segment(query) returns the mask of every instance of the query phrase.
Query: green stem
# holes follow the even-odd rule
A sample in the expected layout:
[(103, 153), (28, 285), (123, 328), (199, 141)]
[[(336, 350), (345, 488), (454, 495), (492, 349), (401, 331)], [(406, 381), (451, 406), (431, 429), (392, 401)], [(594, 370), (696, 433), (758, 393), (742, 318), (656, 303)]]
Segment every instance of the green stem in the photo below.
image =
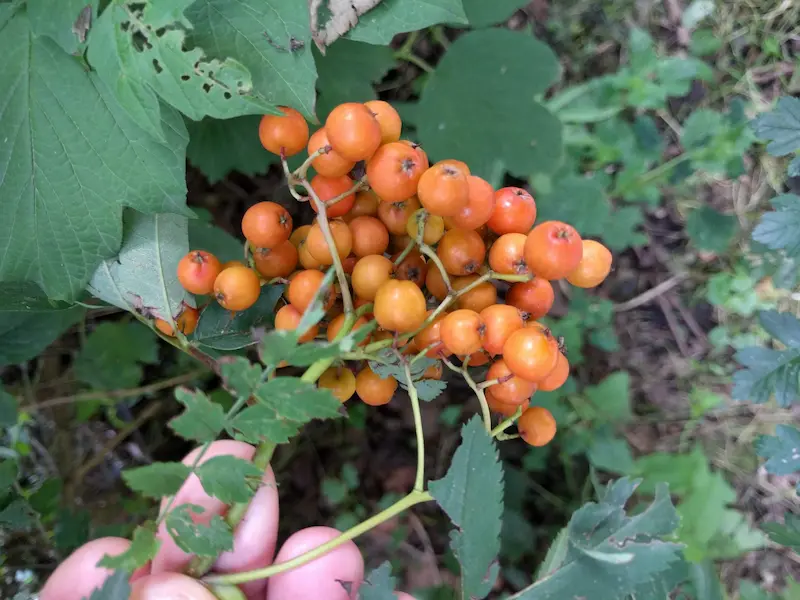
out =
[(414, 491), (421, 492), (424, 488), (424, 472), (425, 452), (421, 413), (418, 395), (416, 391), (408, 362), (404, 362), (404, 373), (408, 389), (408, 393), (412, 406), (417, 445), (417, 468), (414, 486)]
[(446, 51), (450, 46), (450, 41), (446, 36), (444, 32), (444, 28), (441, 26), (434, 26), (429, 30), (434, 41), (440, 44)]
[(397, 60), (404, 60), (415, 65), (427, 73), (433, 73), (435, 69), (427, 62), (410, 51), (406, 52), (396, 52), (393, 57)]
[[(299, 182), (306, 179), (307, 173), (313, 161), (318, 157), (331, 151), (332, 149), (329, 144), (318, 149), (307, 157), (308, 158), (291, 174), (294, 181)], [(288, 182), (291, 186), (292, 181)]]
[(246, 600), (246, 596), (244, 594), (238, 587), (230, 585), (212, 585), (214, 584), (208, 586), (209, 590), (218, 600)]
[(368, 187), (368, 185), (366, 182), (366, 178), (362, 178), (357, 182), (348, 190), (324, 202), (326, 208), (334, 205), (348, 196), (359, 191)]
[(694, 150), (677, 156), (643, 174), (639, 177), (622, 186), (615, 187), (611, 194), (613, 196), (621, 196), (630, 191), (647, 184), (663, 176), (680, 164), (691, 159), (695, 154)]
[(507, 418), (501, 422), (498, 426), (491, 430), (490, 435), (493, 437), (497, 437), (501, 434), (505, 432), (511, 425), (515, 423), (517, 419), (521, 416), (523, 407), (519, 406), (513, 415)]
[(405, 259), (410, 253), (416, 244), (416, 241), (412, 238), (399, 256), (395, 259), (394, 264), (395, 267), (402, 263)]
[(206, 577), (203, 581), (208, 584), (222, 584), (235, 585), (263, 579), (304, 565), (324, 555), (345, 543), (361, 535), (394, 517), (414, 505), (434, 499), (427, 491), (414, 490), (406, 496), (386, 509), (350, 529), (329, 541), (311, 550), (292, 559), (260, 569), (246, 572)]
[(481, 406), (483, 420), (486, 431), (489, 432), (492, 430), (491, 423), (491, 413), (483, 390), (476, 383), (469, 373), (466, 367), (458, 367), (447, 359), (442, 357), (443, 363), (454, 372), (461, 374), (468, 385), (475, 393)]

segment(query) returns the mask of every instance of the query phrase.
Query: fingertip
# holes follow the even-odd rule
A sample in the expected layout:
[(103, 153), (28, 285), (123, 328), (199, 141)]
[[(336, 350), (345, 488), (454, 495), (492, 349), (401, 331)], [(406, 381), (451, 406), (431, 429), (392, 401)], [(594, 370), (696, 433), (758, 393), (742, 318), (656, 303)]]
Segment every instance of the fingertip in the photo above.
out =
[(177, 573), (160, 573), (141, 578), (133, 584), (129, 600), (164, 600), (168, 599), (183, 600), (217, 600), (215, 595), (197, 580), (185, 575)]
[[(268, 584), (268, 600), (315, 600), (321, 598), (332, 600), (348, 600), (357, 597), (357, 589), (363, 579), (364, 565), (360, 551), (352, 541), (348, 541), (330, 552), (300, 567), (276, 575), (270, 578)], [(275, 560), (276, 564), (286, 561), (314, 549), (340, 535), (338, 530), (327, 527), (311, 527), (297, 532), (288, 538), (281, 548)]]

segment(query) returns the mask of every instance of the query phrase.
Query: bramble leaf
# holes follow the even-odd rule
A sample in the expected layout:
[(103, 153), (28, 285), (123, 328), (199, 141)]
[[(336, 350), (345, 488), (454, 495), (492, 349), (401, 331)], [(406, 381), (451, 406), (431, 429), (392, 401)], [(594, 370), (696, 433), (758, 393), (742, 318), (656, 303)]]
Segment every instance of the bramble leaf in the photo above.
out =
[(800, 197), (793, 194), (783, 194), (772, 199), (771, 203), (776, 210), (762, 214), (760, 221), (753, 230), (752, 235), (753, 240), (761, 243), (773, 250), (785, 250), (790, 257), (800, 256)]
[(383, 563), (368, 574), (358, 590), (358, 600), (396, 600), (397, 596), (395, 592), (396, 580), (391, 574), (391, 565), (388, 561)]
[(117, 570), (106, 579), (100, 587), (96, 588), (86, 600), (118, 600), (124, 598), (129, 598), (131, 594), (131, 588), (129, 582), (129, 573), (122, 570)]
[(117, 555), (105, 555), (97, 565), (113, 570), (120, 569), (129, 573), (146, 564), (156, 555), (161, 543), (156, 537), (156, 528), (154, 523), (148, 521), (135, 529), (133, 534), (131, 544), (124, 553)]
[(760, 436), (756, 442), (756, 452), (760, 456), (768, 459), (764, 465), (765, 469), (769, 472), (778, 475), (788, 475), (800, 471), (800, 430), (787, 425), (776, 425), (776, 436), (766, 435)]
[(779, 98), (774, 109), (770, 112), (759, 115), (751, 123), (753, 130), (758, 138), (769, 142), (766, 149), (772, 156), (782, 156), (800, 149), (800, 99), (787, 96)]
[(49, 297), (63, 300), (75, 298), (84, 288), (101, 261), (118, 253), (122, 237), (121, 215), (124, 205), (146, 213), (192, 214), (185, 206), (185, 148), (188, 138), (179, 112), (165, 106), (153, 120), (163, 126), (163, 142), (155, 138), (123, 109), (113, 91), (47, 37), (32, 36), (25, 11), (19, 10), (3, 29), (0, 39), (0, 54), (4, 57), (0, 78), (21, 84), (8, 87), (0, 115), (0, 139), (10, 140), (0, 148), (0, 164), (5, 165), (0, 191), (10, 217), (0, 222), (0, 239), (5, 240), (5, 250), (0, 260), (0, 280), (36, 281)]
[(301, 423), (289, 420), (278, 415), (275, 408), (259, 404), (246, 408), (236, 415), (228, 427), (228, 431), (235, 437), (256, 445), (265, 440), (278, 444), (287, 442), (298, 433)]
[(185, 388), (180, 387), (175, 389), (175, 396), (178, 401), (185, 406), (184, 412), (169, 421), (169, 427), (184, 439), (201, 443), (209, 443), (215, 441), (224, 428), (225, 424), (225, 415), (221, 406), (211, 401), (203, 391), (191, 391)]
[(800, 516), (789, 512), (784, 513), (784, 523), (770, 522), (762, 524), (762, 528), (773, 542), (789, 547), (796, 552), (800, 551)]
[(219, 515), (212, 515), (207, 525), (202, 523), (195, 523), (192, 517), (192, 513), (199, 514), (205, 513), (201, 506), (190, 504), (184, 504), (177, 507), (168, 514), (165, 520), (167, 529), (177, 545), (185, 552), (202, 556), (217, 557), (220, 553), (233, 550), (233, 535), (230, 529)]
[(196, 473), (201, 482), (206, 493), (217, 498), (226, 504), (231, 504), (235, 502), (244, 502), (253, 496), (260, 480), (262, 473), (252, 462), (230, 455), (218, 455), (204, 462), (198, 467)]
[(99, 389), (116, 389), (140, 385), (143, 375), (143, 364), (155, 364), (158, 360), (158, 339), (145, 327), (137, 322), (101, 322), (88, 336), (73, 364), (75, 374), (79, 380)]
[(382, 0), (377, 6), (359, 17), (358, 24), (345, 36), (350, 40), (379, 45), (388, 45), (396, 34), (414, 31), (441, 23), (467, 25), (467, 19), (460, 0)]
[(254, 394), (258, 401), (268, 407), (273, 408), (278, 416), (301, 423), (305, 423), (315, 418), (324, 419), (339, 417), (341, 404), (329, 390), (316, 387), (312, 384), (293, 377), (277, 377), (260, 385)]
[(163, 496), (175, 495), (191, 472), (191, 468), (187, 465), (177, 462), (158, 462), (145, 466), (126, 470), (122, 472), (122, 476), (127, 485), (135, 492), (148, 497), (159, 499)]
[(457, 529), (451, 532), (451, 546), (461, 565), (461, 597), (466, 598), (484, 598), (492, 588), (499, 571), (497, 556), (499, 551), (503, 509), (503, 471), (494, 441), (487, 433), (480, 418), (476, 415), (462, 427), (462, 442), (456, 451), (450, 466), (444, 478), (429, 483), (429, 491), (439, 505), (447, 514)]

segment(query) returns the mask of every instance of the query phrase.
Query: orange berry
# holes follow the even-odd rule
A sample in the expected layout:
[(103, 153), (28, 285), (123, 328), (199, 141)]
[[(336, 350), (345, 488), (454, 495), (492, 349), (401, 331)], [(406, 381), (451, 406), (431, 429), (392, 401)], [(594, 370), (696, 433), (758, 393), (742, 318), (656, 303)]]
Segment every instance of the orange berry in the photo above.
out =
[[(302, 313), (296, 309), (293, 305), (287, 304), (282, 307), (276, 312), (274, 326), (275, 330), (297, 331), (296, 330), (302, 318)], [(319, 327), (316, 323), (306, 331), (299, 339), (300, 342), (307, 342), (313, 340), (319, 332)]]
[(419, 288), (413, 282), (407, 281), (390, 280), (383, 283), (378, 289), (375, 296), (373, 313), (380, 327), (394, 332), (405, 333), (413, 331), (419, 328), (426, 318), (426, 304), (424, 296)]
[(537, 383), (549, 375), (555, 368), (559, 353), (558, 343), (551, 334), (536, 327), (526, 327), (515, 331), (508, 337), (503, 347), (503, 356), (510, 371), (521, 378)]
[[(441, 239), (445, 232), (444, 219), (438, 215), (427, 214), (423, 231), (422, 241), (428, 245), (434, 245)], [(422, 215), (427, 212), (423, 209), (417, 209), (409, 218), (406, 227), (406, 232), (410, 238), (416, 240), (418, 234), (419, 222)]]
[(495, 200), (494, 191), (491, 185), (480, 177), (469, 175), (467, 179), (469, 191), (466, 205), (455, 215), (446, 219), (446, 226), (451, 229), (456, 228), (468, 230), (474, 230), (486, 224), (493, 212)]
[[(486, 281), (479, 284), (468, 291), (460, 295), (456, 301), (457, 308), (469, 309), (479, 313), (486, 308), (497, 303), (497, 289), (492, 282)], [(452, 286), (455, 291), (460, 291), (472, 284), (479, 278), (478, 274), (455, 278), (452, 282)]]
[(486, 256), (486, 247), (480, 235), (474, 231), (469, 230), (451, 229), (445, 233), (439, 241), (436, 251), (446, 271), (451, 275), (462, 276), (474, 273), (480, 269)]
[[(333, 254), (318, 223), (314, 223), (309, 231), (305, 244), (310, 254), (323, 265), (327, 266), (333, 264)], [(329, 223), (329, 229), (335, 245), (335, 249), (340, 259), (343, 259), (350, 254), (353, 244), (353, 237), (349, 226), (344, 222), (340, 220), (331, 220)]]
[(585, 288), (590, 288), (598, 286), (603, 282), (610, 272), (612, 261), (612, 256), (609, 250), (602, 244), (593, 240), (582, 240), (582, 257), (577, 267), (566, 276), (568, 282), (576, 287)]
[[(394, 268), (394, 277), (399, 280), (406, 280), (414, 283), (422, 289), (429, 267), (422, 255), (414, 249)], [(399, 252), (391, 257), (392, 262), (396, 261), (399, 256)]]
[(309, 139), (309, 130), (307, 122), (299, 112), (289, 107), (282, 106), (278, 108), (284, 115), (263, 115), (259, 125), (259, 138), (264, 148), (274, 154), (279, 155), (283, 152), (284, 156), (289, 157), (298, 153), (304, 149)]
[(425, 277), (425, 287), (433, 297), (440, 301), (444, 300), (448, 293), (447, 285), (441, 272), (437, 266), (433, 264), (433, 268), (429, 268)]
[(445, 217), (451, 217), (456, 215), (467, 205), (469, 197), (469, 186), (467, 178), (469, 173), (455, 165), (441, 162), (434, 165), (424, 172), (420, 178), (417, 189), (417, 196), (421, 204), (429, 213)]
[(441, 339), (448, 351), (460, 355), (468, 355), (480, 350), (485, 332), (485, 325), (477, 312), (466, 309), (459, 309), (446, 316), (441, 325)]
[(486, 351), (493, 355), (497, 355), (502, 353), (504, 344), (513, 332), (524, 327), (524, 323), (520, 311), (515, 306), (500, 304), (494, 304), (483, 309), (480, 314), (486, 326), (486, 332), (483, 341), (483, 346)]
[[(297, 273), (292, 277), (285, 293), (288, 300), (300, 313), (304, 313), (310, 305), (318, 292), (324, 280), (325, 276), (322, 272), (315, 270), (305, 270)], [(335, 299), (335, 295), (328, 289), (322, 301), (324, 308), (329, 309), (334, 303)]]
[(242, 220), (242, 232), (245, 237), (253, 246), (261, 248), (273, 248), (289, 238), (292, 231), (293, 222), (290, 213), (282, 206), (273, 202), (260, 202), (248, 208)]
[(212, 253), (199, 250), (195, 250), (184, 256), (179, 262), (177, 268), (177, 278), (181, 285), (189, 292), (193, 294), (203, 295), (210, 294), (213, 289), (215, 279), (223, 269), (219, 261)]
[(369, 185), (384, 202), (398, 202), (412, 197), (417, 192), (417, 185), (425, 169), (415, 149), (405, 144), (398, 142), (392, 142), (381, 146), (367, 162), (366, 173)]
[(288, 239), (280, 244), (271, 249), (267, 248), (256, 248), (253, 252), (253, 257), (255, 268), (261, 276), (267, 279), (279, 277), (287, 277), (294, 271), (298, 261), (298, 250)]
[(535, 277), (529, 281), (512, 284), (506, 295), (506, 303), (516, 307), (525, 314), (523, 318), (536, 320), (541, 318), (547, 314), (553, 306), (554, 300), (554, 293), (553, 288), (549, 281), (539, 277)]
[(378, 209), (378, 217), (386, 226), (391, 235), (405, 235), (407, 232), (407, 223), (412, 214), (420, 207), (418, 199), (414, 196), (401, 202), (390, 203), (386, 202), (380, 202)]
[(380, 200), (373, 190), (362, 190), (356, 193), (354, 204), (348, 213), (343, 216), (344, 220), (348, 223), (358, 216), (377, 216)]
[(385, 144), (393, 142), (397, 142), (400, 138), (402, 127), (402, 122), (400, 117), (396, 110), (387, 102), (379, 100), (374, 100), (363, 103), (374, 114), (380, 128), (381, 134), (381, 143)]
[(358, 297), (366, 301), (371, 302), (375, 299), (375, 295), (382, 284), (390, 280), (394, 267), (393, 262), (381, 255), (370, 255), (359, 259), (354, 267), (351, 279), (353, 290)]
[[(354, 187), (354, 181), (347, 176), (333, 177), (325, 177), (321, 175), (315, 175), (310, 182), (312, 188), (320, 200), (324, 203), (341, 196), (350, 190)], [(326, 213), (329, 218), (337, 218), (346, 214), (352, 207), (355, 201), (355, 193), (351, 193), (342, 197), (335, 203), (326, 207)], [(318, 212), (316, 202), (310, 201), (313, 211)]]
[(538, 383), (538, 389), (546, 392), (553, 391), (561, 387), (566, 381), (569, 375), (569, 363), (566, 357), (560, 351), (559, 353), (556, 365), (553, 371)]
[(492, 392), (492, 387), (490, 387), (485, 389), (485, 396), (489, 407), (492, 412), (498, 413), (507, 418), (515, 414), (517, 410), (521, 408), (523, 412), (529, 407), (530, 401), (527, 399), (520, 404), (514, 404), (502, 402), (496, 399)]
[(535, 201), (527, 191), (516, 187), (506, 187), (495, 191), (495, 200), (493, 212), (487, 223), (488, 227), (497, 234), (518, 233), (527, 234), (533, 225), (537, 214)]
[(562, 279), (574, 271), (578, 266), (581, 260), (583, 248), (581, 237), (572, 226), (558, 221), (548, 221), (538, 225), (528, 234), (524, 250), (525, 260), (531, 272), (539, 277), (549, 280)]
[[(440, 353), (448, 357), (451, 353), (444, 345), (441, 340), (441, 325), (447, 313), (438, 315), (433, 322), (428, 325), (413, 338), (416, 349), (420, 351), (434, 344), (437, 344), (427, 352), (426, 356), (432, 358), (436, 358)], [(428, 311), (426, 318), (433, 312)]]
[(344, 103), (333, 109), (327, 118), (325, 126), (330, 144), (337, 153), (346, 159), (355, 162), (368, 159), (372, 156), (381, 144), (381, 127), (375, 115), (370, 109), (363, 104), (357, 103)]
[(320, 375), (317, 384), (319, 388), (330, 390), (335, 397), (343, 404), (352, 397), (356, 389), (356, 379), (353, 373), (349, 369), (342, 367), (330, 367)]
[(379, 406), (384, 405), (390, 402), (398, 386), (396, 379), (390, 376), (384, 379), (372, 371), (368, 365), (357, 374), (355, 382), (356, 386), (355, 390), (360, 399), (366, 404), (373, 406)]
[(519, 275), (529, 273), (529, 270), (524, 258), (524, 249), (527, 239), (526, 235), (519, 233), (507, 233), (499, 237), (492, 245), (489, 251), (489, 264), (492, 270), (498, 273), (505, 274), (514, 274)]
[(378, 218), (371, 216), (359, 216), (349, 222), (349, 226), (352, 234), (352, 250), (355, 255), (359, 257), (376, 254), (382, 254), (387, 250), (389, 243), (389, 233), (385, 225)]
[(546, 408), (535, 406), (529, 408), (523, 412), (518, 421), (517, 426), (520, 436), (527, 444), (537, 447), (543, 446), (550, 442), (554, 437), (557, 429), (555, 420), (550, 412)]
[(308, 144), (308, 153), (311, 155), (321, 148), (329, 148), (326, 152), (317, 157), (312, 161), (312, 165), (315, 171), (320, 175), (327, 177), (340, 177), (348, 174), (355, 167), (355, 162), (346, 159), (334, 151), (330, 145), (324, 126), (315, 132), (310, 138)]
[(486, 376), (486, 381), (497, 379), (501, 382), (490, 386), (493, 395), (498, 401), (510, 404), (514, 404), (518, 405), (529, 399), (537, 389), (537, 385), (534, 383), (512, 374), (503, 358), (499, 358), (490, 366)]
[(260, 293), (260, 281), (258, 275), (252, 270), (246, 267), (239, 267), (235, 266), (222, 271), (214, 281), (214, 295), (217, 301), (223, 308), (233, 311), (242, 311), (248, 309), (258, 300)]

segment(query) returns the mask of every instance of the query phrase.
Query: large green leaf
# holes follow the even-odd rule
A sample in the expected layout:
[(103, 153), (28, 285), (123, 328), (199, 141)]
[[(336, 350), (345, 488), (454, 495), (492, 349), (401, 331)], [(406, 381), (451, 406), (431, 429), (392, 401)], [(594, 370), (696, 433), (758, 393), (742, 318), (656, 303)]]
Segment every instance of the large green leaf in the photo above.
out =
[(476, 28), (485, 27), (506, 20), (518, 9), (528, 4), (528, 0), (463, 0), (463, 7), (471, 27)]
[(23, 362), (39, 354), (70, 326), (81, 320), (85, 312), (83, 307), (48, 300), (34, 283), (4, 283), (0, 288), (0, 366), (10, 364)]
[(308, 118), (313, 118), (314, 112), (316, 70), (310, 47), (311, 37), (308, 6), (303, 2), (288, 2), (283, 0), (196, 0), (185, 12), (193, 26), (189, 41), (205, 49), (209, 56), (222, 60), (228, 57), (238, 60), (251, 72), (254, 91), (267, 102), (274, 105), (288, 105), (300, 111)]
[(193, 219), (188, 222), (189, 245), (192, 250), (204, 250), (214, 254), (222, 263), (234, 260), (243, 260), (243, 244), (224, 230), (200, 219)]
[(415, 113), (419, 141), (434, 160), (453, 157), (466, 162), (473, 173), (497, 183), (505, 170), (523, 178), (537, 171), (547, 172), (554, 169), (562, 158), (561, 125), (559, 120), (534, 99), (558, 79), (559, 67), (556, 57), (548, 47), (529, 34), (501, 29), (489, 29), (465, 33), (454, 42), (428, 80)]
[(380, 45), (388, 45), (396, 34), (419, 30), (440, 23), (465, 25), (468, 21), (460, 0), (382, 0), (378, 6), (359, 17), (358, 24), (345, 36), (351, 40)]
[(790, 547), (795, 552), (800, 551), (800, 516), (786, 511), (784, 518), (785, 523), (771, 522), (767, 522), (762, 525), (763, 529), (775, 543)]
[(557, 220), (569, 223), (577, 229), (582, 236), (590, 237), (602, 235), (609, 220), (611, 211), (611, 207), (603, 187), (597, 180), (573, 176), (558, 179), (548, 191), (536, 193), (535, 198), (537, 205), (537, 221)]
[(32, 30), (38, 36), (45, 35), (51, 38), (69, 54), (78, 54), (85, 45), (87, 32), (93, 17), (96, 17), (98, 0), (61, 0), (54, 2), (47, 0), (28, 0), (27, 4)]
[(771, 112), (760, 115), (752, 121), (752, 127), (757, 137), (763, 140), (768, 140), (767, 152), (775, 156), (782, 156), (800, 149), (800, 99), (786, 96), (779, 99), (774, 110)]
[(188, 139), (179, 113), (165, 107), (161, 112), (166, 143), (159, 143), (121, 108), (111, 90), (47, 37), (34, 37), (29, 30), (27, 15), (21, 11), (4, 28), (0, 37), (0, 53), (4, 58), (0, 70), (0, 80), (10, 83), (0, 92), (0, 138), (8, 141), (0, 146), (0, 164), (4, 164), (4, 176), (0, 181), (0, 197), (4, 198), (5, 217), (0, 224), (0, 239), (4, 240), (0, 260), (0, 277), (4, 280), (31, 280), (37, 282), (51, 298), (71, 299), (81, 292), (101, 260), (117, 253), (122, 235), (121, 217), (123, 205), (148, 213), (160, 212), (189, 213), (185, 206), (185, 172), (184, 149)]
[(500, 569), (496, 561), (500, 546), (503, 506), (503, 469), (499, 462), (496, 445), (484, 428), (482, 420), (476, 414), (461, 430), (462, 441), (455, 453), (450, 466), (444, 478), (429, 483), (429, 491), (439, 505), (447, 514), (457, 529), (451, 532), (451, 546), (461, 565), (461, 597), (465, 599), (484, 598), (491, 591)]

